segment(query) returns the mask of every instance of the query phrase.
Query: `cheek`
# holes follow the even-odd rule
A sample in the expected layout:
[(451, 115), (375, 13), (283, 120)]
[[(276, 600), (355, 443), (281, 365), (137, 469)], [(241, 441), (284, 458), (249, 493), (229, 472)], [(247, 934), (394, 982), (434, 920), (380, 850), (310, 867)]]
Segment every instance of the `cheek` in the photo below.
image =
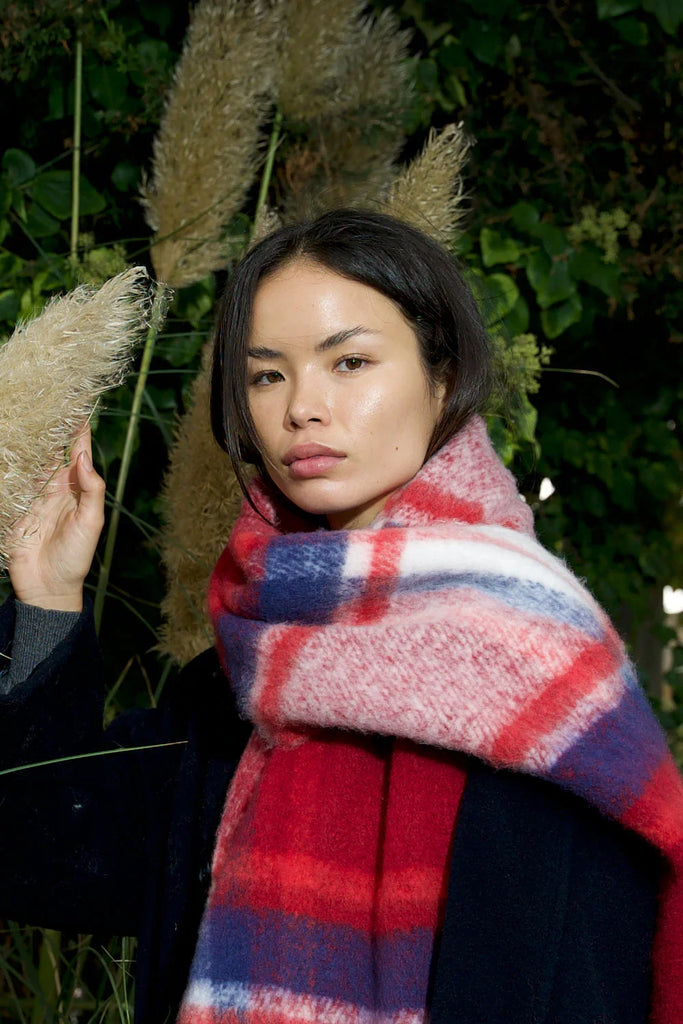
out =
[(402, 378), (393, 382), (393, 386), (378, 386), (368, 390), (352, 411), (354, 424), (360, 430), (390, 444), (392, 453), (395, 447), (417, 449), (425, 442), (425, 450), (439, 415), (438, 405), (421, 379), (421, 368), (415, 368), (416, 380), (408, 381)]
[(255, 400), (249, 402), (249, 409), (253, 425), (257, 436), (262, 444), (267, 446), (269, 442), (269, 437), (273, 437), (276, 432), (276, 425), (279, 423), (278, 414), (273, 402)]
[(345, 404), (345, 413), (348, 424), (356, 430), (373, 436), (383, 429), (383, 424), (394, 416), (394, 406), (384, 387), (380, 386), (370, 386), (360, 394), (354, 394)]

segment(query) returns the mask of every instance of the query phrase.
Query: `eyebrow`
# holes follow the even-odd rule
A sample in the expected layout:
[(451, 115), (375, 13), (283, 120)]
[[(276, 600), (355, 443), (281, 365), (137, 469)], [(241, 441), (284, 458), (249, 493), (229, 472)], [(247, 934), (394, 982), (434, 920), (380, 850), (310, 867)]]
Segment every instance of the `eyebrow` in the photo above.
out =
[[(315, 351), (322, 353), (343, 344), (352, 337), (364, 334), (378, 334), (382, 332), (361, 325), (331, 334), (315, 346)], [(283, 358), (283, 352), (264, 346), (256, 346), (248, 348), (247, 356), (256, 359), (274, 359)]]

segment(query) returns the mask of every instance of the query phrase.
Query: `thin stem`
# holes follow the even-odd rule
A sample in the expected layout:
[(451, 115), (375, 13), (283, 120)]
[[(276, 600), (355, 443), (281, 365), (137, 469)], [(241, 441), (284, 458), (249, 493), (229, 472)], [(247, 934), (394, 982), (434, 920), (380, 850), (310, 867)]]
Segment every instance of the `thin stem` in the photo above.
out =
[(134, 444), (141, 416), (141, 408), (149, 370), (162, 319), (165, 293), (163, 285), (157, 283), (150, 321), (135, 389), (114, 498), (114, 503), (107, 534), (102, 565), (99, 574), (94, 604), (94, 612), (96, 628), (99, 633), (105, 596), (107, 591), (122, 506), (123, 497), (131, 462)]
[(186, 745), (188, 740), (178, 740), (152, 744), (148, 744), (131, 747), (116, 747), (109, 749), (78, 754), (21, 765), (13, 768), (4, 769), (0, 770), (0, 776), (8, 775), (53, 765), (99, 757), (153, 750), (174, 746)]
[(267, 154), (260, 186), (254, 218), (255, 225), (265, 204), (268, 190), (271, 180), (277, 146), (279, 142), (282, 120), (282, 115), (281, 111), (277, 110), (274, 117), (271, 132)]
[(577, 374), (594, 376), (605, 381), (619, 390), (619, 384), (608, 376), (598, 371), (585, 369), (554, 367), (544, 367), (540, 368), (542, 373), (558, 373)]
[(40, 1024), (49, 1018), (49, 1013), (56, 1010), (61, 990), (61, 982), (59, 966), (59, 961), (61, 949), (61, 932), (45, 928), (42, 933), (42, 940), (40, 948), (38, 970), (38, 976), (40, 987), (35, 999), (31, 1019), (32, 1024)]
[(80, 191), (80, 170), (82, 123), (82, 74), (83, 56), (82, 41), (79, 34), (76, 41), (75, 60), (74, 105), (73, 138), (72, 171), (72, 196), (71, 219), (70, 252), (71, 262), (75, 263), (77, 256), (79, 225)]

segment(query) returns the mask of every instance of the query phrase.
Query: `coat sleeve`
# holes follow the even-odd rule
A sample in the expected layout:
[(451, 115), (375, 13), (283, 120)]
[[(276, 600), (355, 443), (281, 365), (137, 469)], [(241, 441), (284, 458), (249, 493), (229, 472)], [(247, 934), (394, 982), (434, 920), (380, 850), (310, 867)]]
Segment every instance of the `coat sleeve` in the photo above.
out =
[[(137, 711), (120, 716), (106, 732), (102, 727), (104, 675), (91, 615), (86, 612), (46, 659), (0, 700), (0, 914), (22, 922), (84, 932), (100, 931), (137, 934), (144, 897), (145, 880), (168, 815), (173, 782), (184, 740), (182, 726), (163, 711)], [(0, 649), (9, 649), (15, 617), (11, 601), (0, 609)], [(164, 743), (176, 745), (125, 753), (126, 748)], [(61, 763), (40, 763), (70, 757)]]

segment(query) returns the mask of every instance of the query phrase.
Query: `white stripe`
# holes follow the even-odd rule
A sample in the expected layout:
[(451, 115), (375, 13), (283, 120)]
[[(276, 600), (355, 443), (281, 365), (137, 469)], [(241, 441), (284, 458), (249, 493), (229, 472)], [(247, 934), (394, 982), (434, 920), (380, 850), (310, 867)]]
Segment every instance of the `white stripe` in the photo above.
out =
[(238, 983), (216, 985), (207, 979), (191, 981), (183, 1000), (183, 1010), (195, 1009), (223, 1011), (232, 1009), (252, 1014), (257, 1012), (261, 1020), (266, 1024), (270, 1015), (288, 1018), (304, 1024), (380, 1024), (424, 1024), (424, 1011), (399, 1010), (393, 1013), (383, 1013), (333, 999), (297, 993), (278, 987), (254, 986)]
[[(519, 580), (539, 583), (556, 592), (579, 599), (583, 605), (595, 613), (599, 609), (594, 600), (559, 559), (549, 555), (535, 542), (531, 542), (528, 550), (524, 551), (523, 537), (506, 530), (504, 540), (512, 542), (509, 547), (501, 545), (494, 536), (489, 542), (480, 538), (482, 532), (500, 528), (480, 528), (479, 540), (434, 537), (414, 538), (405, 546), (400, 563), (400, 575), (406, 578), (442, 573), (446, 571), (496, 575)], [(546, 558), (537, 557), (542, 551)]]
[(356, 534), (349, 539), (343, 573), (343, 577), (347, 579), (362, 578), (367, 578), (370, 572), (373, 544), (360, 534)]

